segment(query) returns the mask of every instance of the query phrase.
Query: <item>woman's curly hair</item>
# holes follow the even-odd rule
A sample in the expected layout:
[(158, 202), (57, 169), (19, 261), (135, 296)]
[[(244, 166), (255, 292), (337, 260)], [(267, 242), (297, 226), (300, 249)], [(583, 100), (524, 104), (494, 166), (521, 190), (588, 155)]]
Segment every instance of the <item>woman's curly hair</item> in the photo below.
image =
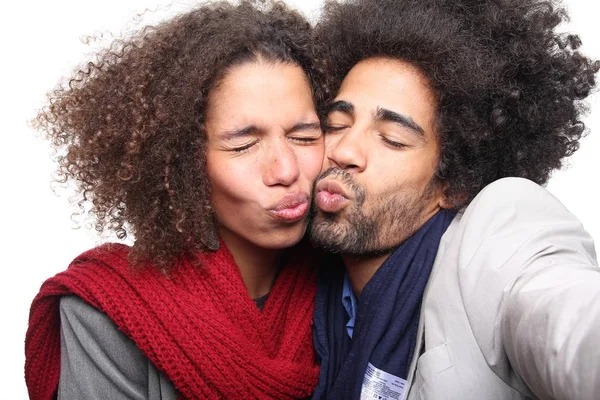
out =
[(526, 178), (543, 185), (553, 170), (561, 167), (562, 160), (578, 149), (580, 139), (585, 130), (581, 117), (586, 108), (583, 102), (595, 85), (595, 75), (600, 65), (579, 53), (580, 39), (575, 35), (557, 33), (555, 28), (568, 18), (566, 12), (551, 1), (522, 0), (357, 0), (343, 3), (328, 1), (315, 33), (317, 39), (326, 45), (332, 66), (336, 88), (355, 63), (370, 57), (385, 57), (404, 60), (418, 67), (428, 78), (438, 100), (438, 126), (441, 151), (437, 177), (447, 185), (446, 197), (457, 208), (466, 204), (486, 185), (500, 178), (510, 176)]
[(327, 97), (326, 64), (312, 42), (312, 28), (303, 16), (280, 3), (260, 1), (243, 1), (237, 6), (223, 1), (207, 4), (152, 27), (146, 27), (125, 38), (118, 39), (95, 56), (95, 60), (76, 71), (67, 84), (50, 92), (48, 104), (33, 121), (57, 150), (58, 182), (75, 182), (81, 195), (77, 200), (81, 209), (87, 207), (98, 232), (113, 231), (122, 239), (129, 233), (135, 237), (132, 258), (150, 260), (160, 268), (167, 269), (176, 258), (196, 250), (213, 250), (219, 247), (216, 222), (210, 198), (210, 187), (205, 165), (206, 133), (203, 124), (208, 93), (224, 76), (232, 66), (261, 59), (271, 62), (282, 62), (300, 66), (309, 79), (317, 106)]

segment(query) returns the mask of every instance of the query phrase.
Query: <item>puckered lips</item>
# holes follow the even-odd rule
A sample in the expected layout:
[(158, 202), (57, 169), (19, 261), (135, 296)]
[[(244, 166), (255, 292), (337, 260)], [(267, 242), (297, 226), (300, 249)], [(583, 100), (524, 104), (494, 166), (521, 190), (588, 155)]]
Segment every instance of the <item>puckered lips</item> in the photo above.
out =
[(308, 193), (302, 192), (298, 192), (294, 193), (290, 193), (286, 194), (274, 204), (267, 209), (277, 220), (288, 223), (292, 223), (302, 219), (307, 215), (309, 204), (309, 197)]
[(350, 201), (349, 197), (341, 184), (334, 180), (322, 180), (316, 186), (316, 203), (320, 210), (329, 213), (334, 213), (339, 211), (347, 205)]

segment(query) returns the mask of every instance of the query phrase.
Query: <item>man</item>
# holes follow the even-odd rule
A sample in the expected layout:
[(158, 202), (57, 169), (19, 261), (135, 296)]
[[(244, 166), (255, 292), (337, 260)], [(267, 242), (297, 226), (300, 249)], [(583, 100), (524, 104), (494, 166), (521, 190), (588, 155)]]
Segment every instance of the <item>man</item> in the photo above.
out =
[(535, 0), (362, 0), (327, 4), (317, 34), (329, 47), (339, 90), (326, 111), (327, 127), (324, 171), (316, 183), (316, 210), (311, 233), (315, 243), (338, 255), (325, 263), (319, 285), (314, 332), (316, 349), (321, 361), (321, 377), (314, 399), (521, 399), (526, 398), (597, 399), (600, 388), (600, 277), (593, 242), (576, 218), (541, 186), (564, 157), (576, 150), (584, 127), (580, 120), (581, 101), (588, 96), (600, 65), (577, 53), (578, 37), (558, 35), (553, 29), (566, 15), (548, 3)]

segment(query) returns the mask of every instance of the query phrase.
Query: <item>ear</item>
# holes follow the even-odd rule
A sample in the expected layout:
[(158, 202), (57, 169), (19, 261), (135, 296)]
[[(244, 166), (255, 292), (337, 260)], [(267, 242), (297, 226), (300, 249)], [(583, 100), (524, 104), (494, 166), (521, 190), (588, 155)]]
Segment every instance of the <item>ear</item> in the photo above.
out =
[(439, 199), (438, 204), (442, 209), (458, 209), (466, 205), (468, 197), (466, 194), (462, 193), (448, 195), (445, 190)]
[(455, 194), (448, 193), (449, 184), (444, 182), (445, 183), (441, 183), (441, 192), (438, 199), (438, 204), (440, 208), (445, 209), (455, 209), (459, 208), (463, 206), (467, 199), (467, 195), (462, 193), (453, 193)]
[(447, 198), (444, 193), (440, 198), (438, 202), (438, 205), (443, 209), (451, 209), (455, 207), (453, 203), (447, 199)]

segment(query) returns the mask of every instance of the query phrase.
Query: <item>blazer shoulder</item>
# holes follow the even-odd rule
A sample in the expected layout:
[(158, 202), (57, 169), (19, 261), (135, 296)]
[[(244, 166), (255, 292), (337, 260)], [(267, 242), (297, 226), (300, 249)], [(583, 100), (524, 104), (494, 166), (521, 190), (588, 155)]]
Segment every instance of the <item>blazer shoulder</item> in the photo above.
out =
[(475, 198), (470, 205), (475, 204), (483, 203), (484, 205), (491, 204), (498, 206), (505, 205), (528, 204), (537, 204), (542, 203), (554, 206), (566, 210), (562, 203), (546, 189), (532, 181), (527, 179), (515, 177), (507, 177), (495, 181), (485, 186)]
[[(539, 250), (544, 247), (555, 246), (562, 248), (569, 244), (594, 258), (595, 252), (593, 241), (579, 220), (555, 197), (543, 187), (523, 178), (505, 178), (494, 182), (484, 188), (468, 206), (461, 217), (458, 226), (454, 244), (460, 248), (460, 266), (465, 269), (477, 254), (488, 254), (488, 267), (494, 265), (499, 268), (516, 252), (529, 253)], [(500, 251), (491, 251), (496, 248)]]
[(557, 223), (566, 222), (573, 223), (581, 226), (579, 221), (559, 200), (543, 187), (527, 179), (511, 177), (500, 179), (486, 186), (467, 207), (464, 215), (471, 225), (478, 226), (487, 231), (492, 230), (496, 227), (504, 226), (508, 223), (522, 225), (527, 225), (532, 229)]

